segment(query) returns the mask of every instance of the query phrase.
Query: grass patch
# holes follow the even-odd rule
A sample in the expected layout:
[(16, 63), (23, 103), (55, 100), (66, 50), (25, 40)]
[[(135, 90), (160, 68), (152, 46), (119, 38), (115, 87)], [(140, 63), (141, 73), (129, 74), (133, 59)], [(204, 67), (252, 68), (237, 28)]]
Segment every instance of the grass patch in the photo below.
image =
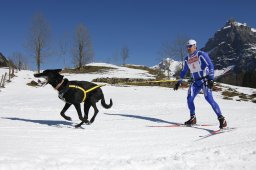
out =
[(236, 91), (232, 89), (233, 90), (228, 90), (230, 89), (223, 91), (222, 94), (223, 96), (231, 98), (237, 96), (241, 95)]
[(226, 89), (226, 90), (222, 92), (223, 97), (224, 95), (223, 99), (231, 100), (234, 98), (232, 97), (236, 97), (239, 98), (235, 100), (238, 101), (250, 101), (254, 103), (256, 103), (256, 93), (249, 95), (239, 92), (234, 89), (230, 88)]
[(232, 98), (225, 96), (224, 95), (223, 99), (228, 100), (232, 100)]
[(36, 81), (32, 80), (32, 81), (26, 84), (29, 86), (34, 87), (38, 87), (39, 85)]

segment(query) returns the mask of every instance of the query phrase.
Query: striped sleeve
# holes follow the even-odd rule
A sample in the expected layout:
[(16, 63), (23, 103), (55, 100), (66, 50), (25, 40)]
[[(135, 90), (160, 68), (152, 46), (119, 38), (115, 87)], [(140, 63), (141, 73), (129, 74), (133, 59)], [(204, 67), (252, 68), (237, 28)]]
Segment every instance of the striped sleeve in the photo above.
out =
[(214, 66), (208, 54), (204, 52), (201, 52), (201, 54), (203, 57), (202, 58), (202, 62), (204, 62), (204, 63), (208, 68), (208, 76), (210, 80), (213, 80), (214, 78)]

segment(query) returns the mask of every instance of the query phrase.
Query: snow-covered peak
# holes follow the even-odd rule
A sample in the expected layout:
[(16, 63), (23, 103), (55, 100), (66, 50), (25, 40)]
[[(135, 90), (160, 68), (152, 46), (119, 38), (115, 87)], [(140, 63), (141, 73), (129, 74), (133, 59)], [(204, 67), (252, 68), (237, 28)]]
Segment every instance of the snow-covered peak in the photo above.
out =
[(177, 70), (181, 68), (182, 64), (182, 62), (178, 61), (176, 61), (170, 58), (165, 58), (167, 59), (163, 59), (159, 64), (152, 67), (152, 68), (157, 69), (161, 69), (166, 71), (166, 75), (167, 73), (168, 71), (172, 77), (177, 71)]
[(237, 26), (247, 26), (247, 23), (234, 22), (234, 25)]
[(233, 26), (238, 26), (238, 27), (242, 26), (247, 27), (248, 26), (247, 23), (242, 23), (238, 22), (233, 19), (231, 19), (227, 21), (226, 24), (222, 29), (227, 29), (232, 27)]

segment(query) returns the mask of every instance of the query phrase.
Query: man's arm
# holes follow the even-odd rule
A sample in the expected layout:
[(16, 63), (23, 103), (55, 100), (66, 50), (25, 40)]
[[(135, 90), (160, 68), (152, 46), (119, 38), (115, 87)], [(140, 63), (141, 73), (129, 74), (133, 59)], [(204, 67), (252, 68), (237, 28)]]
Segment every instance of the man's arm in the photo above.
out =
[(204, 57), (202, 57), (203, 61), (201, 62), (204, 62), (208, 68), (208, 72), (207, 77), (208, 78), (207, 83), (207, 87), (210, 89), (212, 89), (214, 84), (214, 66), (208, 54), (204, 52), (202, 52), (202, 56)]
[(203, 52), (200, 54), (204, 57), (202, 57), (202, 61), (205, 63), (209, 70), (208, 69), (209, 73), (208, 71), (208, 77), (210, 80), (214, 80), (214, 66), (208, 54), (204, 52)]

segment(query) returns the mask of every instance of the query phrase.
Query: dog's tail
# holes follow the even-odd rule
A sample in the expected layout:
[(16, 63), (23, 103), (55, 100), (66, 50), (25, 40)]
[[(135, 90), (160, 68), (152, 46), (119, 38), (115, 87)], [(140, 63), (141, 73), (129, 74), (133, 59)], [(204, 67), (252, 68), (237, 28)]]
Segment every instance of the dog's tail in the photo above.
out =
[(105, 103), (104, 95), (102, 99), (101, 98), (101, 103), (103, 107), (107, 109), (111, 108), (113, 104), (112, 99), (110, 99), (110, 103), (108, 104)]

